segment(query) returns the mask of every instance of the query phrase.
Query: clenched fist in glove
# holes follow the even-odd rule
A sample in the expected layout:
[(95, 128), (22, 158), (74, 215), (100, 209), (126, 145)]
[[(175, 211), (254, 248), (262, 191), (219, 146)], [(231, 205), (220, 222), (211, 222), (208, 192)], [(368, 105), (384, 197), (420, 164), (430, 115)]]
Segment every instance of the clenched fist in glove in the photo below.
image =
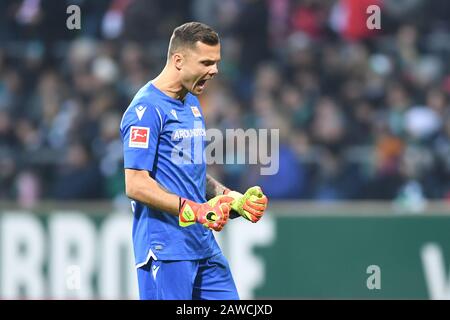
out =
[(248, 189), (244, 194), (234, 191), (227, 189), (224, 192), (225, 195), (233, 198), (233, 201), (230, 208), (246, 219), (254, 223), (260, 220), (264, 213), (267, 207), (268, 203), (268, 199), (263, 193), (260, 187), (255, 186)]
[(231, 196), (217, 196), (204, 203), (199, 203), (180, 197), (179, 220), (179, 225), (183, 227), (189, 226), (195, 223), (199, 223), (212, 230), (221, 231), (227, 222), (231, 208), (231, 204), (234, 200)]

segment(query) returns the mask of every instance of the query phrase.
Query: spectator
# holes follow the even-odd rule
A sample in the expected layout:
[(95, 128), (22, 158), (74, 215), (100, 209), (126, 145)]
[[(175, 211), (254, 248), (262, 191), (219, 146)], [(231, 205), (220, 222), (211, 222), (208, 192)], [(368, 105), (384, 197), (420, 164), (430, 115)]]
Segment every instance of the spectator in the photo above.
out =
[(74, 143), (69, 146), (65, 157), (55, 175), (54, 183), (52, 187), (52, 194), (55, 199), (62, 200), (87, 199), (94, 199), (102, 197), (103, 193), (99, 169), (93, 160), (86, 146), (79, 143)]

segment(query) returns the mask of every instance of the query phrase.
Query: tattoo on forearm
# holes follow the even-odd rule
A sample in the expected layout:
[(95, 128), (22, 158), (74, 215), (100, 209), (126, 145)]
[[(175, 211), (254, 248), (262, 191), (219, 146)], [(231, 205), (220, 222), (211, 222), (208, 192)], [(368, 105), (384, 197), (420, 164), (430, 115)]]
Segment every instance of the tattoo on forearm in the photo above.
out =
[[(226, 188), (225, 186), (224, 186), (216, 180), (209, 175), (207, 173), (206, 184), (206, 194), (207, 200), (209, 200), (213, 198), (217, 195), (219, 195), (223, 194)], [(240, 217), (240, 215), (236, 212), (233, 209), (230, 213), (230, 219), (234, 219)]]
[(220, 195), (223, 194), (223, 193), (226, 188), (226, 187), (221, 184), (216, 180), (209, 175), (207, 173), (206, 182), (206, 194), (207, 200), (208, 200), (216, 196), (216, 195)]

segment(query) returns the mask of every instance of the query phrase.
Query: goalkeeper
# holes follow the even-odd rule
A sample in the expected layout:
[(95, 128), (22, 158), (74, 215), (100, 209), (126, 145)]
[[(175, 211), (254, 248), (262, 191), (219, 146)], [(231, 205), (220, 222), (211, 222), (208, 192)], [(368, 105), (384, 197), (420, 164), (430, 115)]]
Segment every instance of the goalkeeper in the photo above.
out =
[(220, 45), (217, 33), (202, 23), (187, 23), (175, 29), (170, 41), (166, 65), (159, 75), (140, 89), (124, 113), (120, 126), (123, 144), (126, 194), (131, 200), (133, 215), (133, 243), (138, 279), (140, 299), (219, 299), (224, 300), (239, 299), (229, 266), (211, 231), (221, 231), (230, 217), (242, 217), (254, 223), (262, 217), (267, 206), (267, 199), (259, 187), (250, 188), (243, 194), (229, 190), (207, 174), (204, 158), (205, 123), (197, 95), (202, 93), (207, 82), (217, 74), (220, 57)]

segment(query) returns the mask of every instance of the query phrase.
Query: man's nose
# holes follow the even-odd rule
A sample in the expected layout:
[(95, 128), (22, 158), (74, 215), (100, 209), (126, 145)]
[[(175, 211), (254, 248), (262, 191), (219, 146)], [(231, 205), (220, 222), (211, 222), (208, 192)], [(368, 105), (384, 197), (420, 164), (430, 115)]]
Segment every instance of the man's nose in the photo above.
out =
[(218, 72), (218, 68), (217, 64), (214, 64), (211, 68), (209, 74), (212, 76), (216, 75)]

